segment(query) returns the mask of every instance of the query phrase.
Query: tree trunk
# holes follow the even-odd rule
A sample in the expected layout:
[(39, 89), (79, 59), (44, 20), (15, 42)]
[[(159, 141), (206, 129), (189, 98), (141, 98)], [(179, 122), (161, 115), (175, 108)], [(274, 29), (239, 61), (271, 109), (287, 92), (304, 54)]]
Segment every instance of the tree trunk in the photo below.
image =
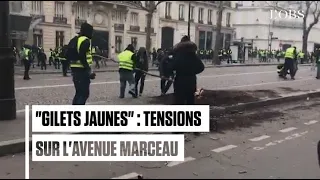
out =
[(153, 16), (153, 12), (148, 12), (147, 16), (147, 20), (146, 35), (146, 48), (149, 59), (148, 57), (149, 60), (150, 56), (149, 58), (150, 54), (149, 52), (151, 52), (151, 27), (152, 29), (151, 25), (153, 24), (151, 24)]
[(304, 54), (303, 62), (301, 62), (302, 64), (305, 60), (306, 54), (307, 54), (308, 38), (309, 33), (307, 29), (307, 17), (304, 17), (303, 20), (303, 29), (302, 44), (302, 50)]
[(223, 1), (219, 1), (219, 4), (218, 13), (216, 26), (217, 26), (216, 34), (216, 38), (214, 50), (213, 64), (218, 65), (222, 64), (221, 63), (218, 56), (219, 52), (219, 51), (222, 47), (221, 40), (221, 30), (222, 24), (223, 8)]

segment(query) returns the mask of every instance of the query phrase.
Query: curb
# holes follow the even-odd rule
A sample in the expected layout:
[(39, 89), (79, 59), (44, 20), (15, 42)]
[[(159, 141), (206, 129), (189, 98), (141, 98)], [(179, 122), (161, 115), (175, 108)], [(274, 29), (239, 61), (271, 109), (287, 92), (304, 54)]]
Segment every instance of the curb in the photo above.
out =
[(262, 100), (254, 102), (245, 103), (231, 106), (228, 106), (221, 108), (212, 107), (213, 113), (209, 114), (211, 115), (219, 115), (227, 113), (232, 113), (236, 111), (244, 111), (249, 109), (251, 110), (259, 108), (266, 106), (269, 106), (277, 104), (281, 104), (296, 101), (300, 101), (309, 98), (320, 97), (320, 89), (317, 89), (317, 90), (306, 92), (292, 93), (288, 95), (284, 95), (280, 97)]
[[(204, 67), (207, 68), (217, 68), (234, 67), (244, 67), (261, 66), (275, 66), (279, 64), (280, 63), (271, 63), (269, 64), (245, 64), (227, 65), (208, 65)], [(55, 71), (47, 72), (49, 71), (40, 72), (42, 71), (36, 72), (32, 72), (31, 70), (29, 73), (30, 75), (35, 74), (62, 74), (62, 70), (61, 72)], [(106, 72), (118, 72), (118, 69), (107, 69), (105, 70), (95, 70), (93, 71), (97, 73)], [(149, 71), (158, 71), (158, 69), (156, 68), (150, 68)], [(23, 75), (23, 71), (19, 72), (15, 72), (16, 75)], [(300, 66), (309, 66), (312, 64), (300, 64)]]
[[(249, 109), (251, 110), (263, 107), (264, 106), (271, 106), (269, 105), (288, 103), (288, 102), (304, 100), (304, 99), (316, 97), (320, 97), (320, 89), (318, 89), (318, 90), (306, 92), (293, 93), (288, 95), (285, 95), (281, 97), (268, 99), (255, 102), (253, 102), (241, 104), (219, 108), (216, 107), (210, 108), (214, 111), (209, 115), (220, 115), (226, 113), (233, 113), (236, 111), (244, 111)], [(12, 140), (0, 142), (0, 157), (12, 154), (25, 152), (25, 139), (23, 138), (21, 139)], [(30, 151), (31, 149), (32, 139), (30, 136)], [(78, 134), (86, 134), (84, 133), (75, 133)]]

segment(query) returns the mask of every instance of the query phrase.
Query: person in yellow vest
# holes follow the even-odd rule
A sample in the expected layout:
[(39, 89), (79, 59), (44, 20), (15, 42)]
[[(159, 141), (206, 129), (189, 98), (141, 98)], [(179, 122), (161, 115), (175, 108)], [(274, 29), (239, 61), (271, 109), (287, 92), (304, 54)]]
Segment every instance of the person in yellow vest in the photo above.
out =
[(301, 65), (303, 63), (304, 59), (304, 53), (300, 50), (298, 54), (299, 60)]
[(69, 65), (67, 60), (66, 57), (67, 45), (64, 45), (61, 49), (59, 55), (59, 61), (61, 62), (62, 68), (62, 72), (64, 77), (67, 77), (68, 65)]
[(294, 80), (295, 72), (296, 74), (295, 66), (295, 62), (297, 57), (296, 48), (297, 47), (291, 47), (287, 49), (285, 53), (285, 61), (284, 66), (283, 73), (281, 77), (284, 77), (282, 78), (287, 79), (286, 76), (289, 69), (290, 71), (290, 75), (292, 80)]
[(132, 96), (132, 97), (136, 98), (137, 96), (137, 94), (135, 92), (135, 88), (134, 69), (136, 61), (136, 57), (134, 54), (134, 46), (130, 44), (129, 44), (126, 49), (117, 56), (117, 57), (119, 61), (119, 65), (120, 85), (120, 98), (124, 98), (125, 97), (126, 83), (128, 82), (130, 87), (129, 92)]
[(93, 63), (91, 48), (91, 42), (93, 31), (93, 26), (87, 23), (82, 23), (79, 35), (71, 39), (68, 45), (68, 49), (66, 55), (67, 61), (70, 61), (70, 67), (72, 72), (73, 80), (76, 91), (72, 104), (75, 105), (84, 105), (89, 97), (91, 79), (95, 79), (95, 74), (91, 70), (91, 66)]
[(22, 53), (22, 59), (24, 66), (25, 69), (24, 74), (24, 78), (22, 79), (26, 80), (30, 80), (31, 78), (29, 76), (29, 72), (31, 64), (31, 46), (27, 45), (24, 45)]

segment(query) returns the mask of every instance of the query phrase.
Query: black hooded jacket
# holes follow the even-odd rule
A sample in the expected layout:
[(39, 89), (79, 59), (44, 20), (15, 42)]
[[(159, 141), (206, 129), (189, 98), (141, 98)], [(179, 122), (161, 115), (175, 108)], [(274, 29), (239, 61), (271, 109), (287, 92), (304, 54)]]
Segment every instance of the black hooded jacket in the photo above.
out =
[(181, 42), (177, 44), (174, 48), (173, 53), (174, 61), (173, 66), (173, 70), (176, 71), (176, 76), (194, 76), (200, 73), (204, 70), (204, 65), (201, 60), (197, 55), (196, 53), (197, 47), (194, 43), (190, 41), (185, 41), (187, 42)]

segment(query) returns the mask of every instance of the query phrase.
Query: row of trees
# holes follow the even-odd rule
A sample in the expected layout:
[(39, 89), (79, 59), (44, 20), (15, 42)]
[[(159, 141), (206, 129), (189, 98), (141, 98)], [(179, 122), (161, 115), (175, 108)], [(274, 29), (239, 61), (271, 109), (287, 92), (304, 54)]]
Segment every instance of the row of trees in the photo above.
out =
[[(155, 12), (159, 4), (160, 4), (166, 1), (145, 1), (145, 3), (141, 3), (141, 1), (130, 1), (131, 3), (131, 5), (133, 5), (147, 12), (147, 22), (146, 42), (146, 49), (150, 50), (151, 48), (151, 24), (154, 12)], [(217, 29), (215, 45), (215, 51), (213, 52), (218, 52), (220, 46), (221, 47), (222, 46), (221, 41), (221, 35), (222, 17), (224, 8), (224, 4), (223, 1), (218, 1), (218, 8), (217, 25), (216, 23)], [(218, 53), (215, 53), (213, 62), (216, 64), (219, 64), (220, 62), (218, 58)]]
[[(307, 53), (308, 39), (311, 29), (319, 22), (320, 12), (320, 6), (319, 1), (288, 1), (285, 4), (295, 5), (295, 10), (299, 10), (304, 14), (303, 21), (303, 25), (302, 29), (303, 33), (302, 39), (303, 45), (302, 49), (305, 54)], [(154, 12), (155, 12), (159, 4), (160, 4), (166, 1), (146, 1), (146, 3), (141, 3), (141, 1), (131, 1), (133, 5), (147, 12), (147, 24), (146, 45), (146, 49), (151, 50), (151, 24)], [(213, 63), (218, 65), (220, 62), (218, 56), (218, 50), (222, 47), (221, 40), (222, 36), (221, 32), (223, 12), (225, 10), (224, 1), (218, 1), (217, 13), (216, 30), (216, 39), (215, 43), (214, 52)], [(284, 7), (281, 7), (279, 1), (273, 1), (272, 6), (278, 9), (284, 9)]]

